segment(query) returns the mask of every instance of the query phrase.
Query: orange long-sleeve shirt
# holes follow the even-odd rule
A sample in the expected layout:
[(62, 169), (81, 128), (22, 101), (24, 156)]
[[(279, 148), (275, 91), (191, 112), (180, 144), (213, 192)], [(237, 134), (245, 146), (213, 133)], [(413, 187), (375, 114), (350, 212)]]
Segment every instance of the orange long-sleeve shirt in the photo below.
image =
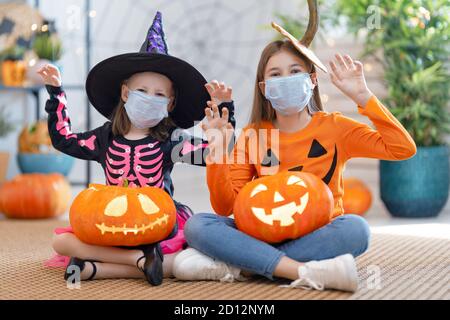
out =
[[(296, 133), (285, 133), (277, 131), (278, 135), (271, 135), (275, 129), (270, 122), (263, 122), (259, 128), (267, 130), (267, 137), (261, 136), (262, 131), (257, 135), (252, 135), (254, 126), (250, 125), (244, 129), (237, 142), (231, 156), (235, 162), (226, 164), (218, 164), (207, 161), (207, 182), (210, 192), (210, 198), (213, 209), (219, 214), (227, 216), (232, 214), (235, 198), (242, 187), (247, 183), (255, 178), (273, 174), (283, 171), (301, 171), (313, 173), (322, 179), (332, 191), (335, 203), (334, 217), (344, 214), (342, 198), (343, 194), (343, 172), (346, 161), (352, 158), (362, 157), (386, 160), (405, 160), (415, 155), (416, 151), (415, 143), (410, 135), (401, 124), (376, 97), (373, 95), (365, 107), (358, 106), (358, 112), (368, 117), (374, 125), (375, 129), (366, 124), (358, 122), (337, 112), (330, 113), (323, 111), (315, 113), (307, 126)], [(257, 148), (251, 143), (257, 140)]]

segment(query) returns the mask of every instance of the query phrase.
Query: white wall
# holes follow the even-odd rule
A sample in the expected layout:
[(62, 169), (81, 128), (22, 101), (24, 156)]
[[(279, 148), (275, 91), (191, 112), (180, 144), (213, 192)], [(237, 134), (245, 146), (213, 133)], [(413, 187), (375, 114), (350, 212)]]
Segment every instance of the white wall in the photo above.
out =
[[(267, 27), (276, 12), (287, 13), (301, 17), (307, 14), (304, 0), (161, 0), (157, 1), (141, 0), (92, 0), (92, 8), (96, 13), (93, 23), (92, 38), (92, 53), (93, 65), (112, 55), (138, 50), (157, 9), (163, 12), (163, 20), (171, 54), (182, 58), (194, 64), (205, 76), (208, 80), (217, 79), (225, 81), (233, 86), (236, 101), (238, 126), (246, 125), (252, 100), (256, 66), (263, 47), (277, 34)], [(84, 60), (84, 15), (77, 16), (77, 11), (83, 12), (84, 0), (41, 0), (41, 10), (47, 18), (56, 20), (58, 29), (64, 41), (65, 53), (60, 63), (63, 68), (63, 80), (65, 84), (83, 84), (86, 78)], [(204, 168), (177, 165), (174, 170), (175, 199), (190, 205), (195, 211), (211, 211), (208, 191), (205, 184), (205, 175)], [(357, 56), (362, 46), (345, 33), (334, 30), (326, 35), (327, 41), (317, 40), (316, 51), (325, 63), (338, 51)], [(327, 76), (320, 72), (320, 86), (327, 111), (340, 111), (361, 121), (368, 122), (365, 118), (358, 115), (356, 106), (338, 92), (331, 84)], [(34, 120), (33, 101), (20, 94), (9, 94), (2, 92), (0, 98), (0, 105), (6, 104), (18, 123)], [(360, 176), (370, 185), (373, 192), (377, 193), (377, 160), (354, 160), (347, 167), (347, 174)], [(74, 132), (84, 130), (84, 92), (68, 91), (69, 108)], [(369, 85), (377, 95), (382, 96), (386, 92), (380, 81), (381, 74), (376, 65), (372, 63), (372, 71), (367, 73)], [(15, 155), (17, 134), (13, 134), (1, 142), (0, 148), (9, 150)], [(78, 161), (70, 176), (70, 180), (76, 180), (84, 175), (84, 162)], [(93, 182), (104, 183), (104, 178), (100, 166), (93, 163), (94, 173)], [(102, 124), (105, 120), (92, 108), (93, 127)], [(19, 173), (14, 159), (9, 166), (8, 179)], [(42, 104), (45, 104), (46, 95), (43, 91)], [(381, 206), (377, 203), (375, 211)]]
[[(92, 9), (97, 13), (92, 20), (92, 61), (93, 65), (110, 56), (138, 50), (157, 10), (162, 11), (165, 30), (171, 54), (182, 58), (195, 65), (208, 80), (218, 79), (225, 81), (234, 87), (238, 124), (243, 126), (248, 116), (256, 67), (261, 50), (276, 34), (263, 26), (271, 22), (274, 12), (286, 13), (296, 11), (304, 1), (248, 0), (244, 1), (232, 0), (164, 0), (156, 1), (134, 0), (92, 0)], [(40, 10), (46, 18), (56, 20), (56, 25), (64, 42), (65, 54), (60, 62), (64, 84), (84, 84), (86, 77), (84, 59), (84, 0), (40, 0)], [(179, 165), (174, 170), (176, 198), (191, 205), (197, 210), (210, 210), (207, 191), (204, 181), (204, 169)], [(13, 158), (17, 151), (17, 136), (22, 124), (35, 119), (34, 100), (24, 94), (0, 92), (0, 105), (7, 105), (9, 111), (19, 126), (15, 132), (0, 142), (0, 149), (11, 151)], [(84, 92), (68, 91), (68, 105), (74, 132), (85, 130)], [(69, 178), (73, 181), (84, 176), (84, 162), (78, 160)], [(93, 163), (93, 182), (103, 183), (104, 179), (100, 166)], [(9, 179), (20, 173), (14, 158), (9, 165), (8, 174)], [(100, 125), (104, 122), (103, 118), (92, 108), (93, 127)], [(43, 90), (41, 100), (43, 113), (46, 94)]]

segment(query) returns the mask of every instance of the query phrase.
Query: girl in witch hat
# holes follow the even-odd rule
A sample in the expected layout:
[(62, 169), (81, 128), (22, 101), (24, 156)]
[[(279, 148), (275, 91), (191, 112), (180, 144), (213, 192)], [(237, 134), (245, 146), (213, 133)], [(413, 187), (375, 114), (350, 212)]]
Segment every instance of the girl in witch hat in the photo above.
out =
[[(355, 258), (368, 250), (370, 239), (370, 229), (366, 221), (358, 215), (344, 213), (342, 197), (343, 193), (343, 172), (347, 161), (352, 158), (363, 157), (396, 161), (411, 158), (416, 152), (415, 142), (402, 125), (368, 88), (365, 80), (362, 62), (354, 61), (350, 56), (337, 54), (330, 64), (330, 81), (345, 95), (352, 100), (358, 112), (371, 120), (375, 128), (347, 117), (338, 112), (327, 112), (323, 109), (319, 93), (316, 67), (327, 73), (327, 68), (308, 47), (313, 39), (318, 26), (317, 1), (309, 0), (310, 16), (307, 32), (300, 41), (276, 24), (272, 26), (288, 39), (272, 42), (263, 50), (257, 72), (251, 121), (238, 140), (234, 155), (239, 159), (250, 159), (240, 163), (224, 164), (222, 158), (213, 157), (215, 147), (220, 145), (220, 135), (207, 135), (214, 138), (210, 146), (211, 152), (208, 156), (207, 177), (212, 206), (219, 215), (197, 214), (186, 223), (185, 234), (190, 248), (179, 254), (174, 262), (174, 273), (177, 279), (191, 280), (236, 279), (244, 273), (261, 275), (270, 279), (281, 278), (293, 280), (289, 287), (321, 290), (334, 289), (349, 291), (357, 291), (358, 279)], [(297, 171), (313, 173), (327, 184), (334, 197), (334, 210), (330, 223), (304, 236), (276, 244), (269, 244), (249, 236), (238, 230), (233, 219), (229, 218), (239, 191), (255, 178), (280, 172), (293, 172)], [(299, 206), (290, 211), (281, 191), (275, 192), (263, 184), (254, 189), (251, 198), (259, 192), (266, 198), (273, 194), (274, 208), (265, 210), (262, 217), (255, 214), (256, 221), (282, 227), (281, 221), (287, 223), (283, 216), (303, 214)], [(228, 124), (217, 116), (217, 106), (207, 111), (209, 123), (203, 127), (219, 130)], [(261, 142), (261, 135), (255, 134), (256, 140), (262, 146), (259, 153), (245, 142), (254, 130), (265, 129), (267, 133), (265, 141)], [(293, 185), (302, 182), (293, 174), (287, 183)], [(276, 217), (275, 208), (283, 213)], [(280, 139), (270, 139), (273, 133)]]
[[(66, 96), (61, 84), (60, 74), (56, 66), (48, 65), (37, 71), (45, 81), (50, 98), (46, 103), (49, 131), (54, 147), (62, 152), (80, 159), (97, 161), (102, 165), (108, 185), (123, 185), (125, 180), (133, 187), (152, 186), (162, 188), (172, 196), (174, 191), (171, 178), (171, 172), (176, 161), (205, 166), (203, 154), (208, 145), (206, 141), (192, 137), (183, 130), (192, 126), (204, 117), (204, 109), (207, 104), (222, 104), (224, 117), (234, 116), (234, 108), (231, 98), (231, 88), (214, 81), (208, 84), (202, 75), (190, 64), (178, 58), (169, 55), (164, 36), (161, 13), (158, 12), (139, 52), (119, 55), (102, 61), (91, 70), (86, 81), (87, 94), (91, 103), (108, 121), (102, 126), (91, 131), (76, 134), (71, 132), (71, 123), (68, 115)], [(157, 244), (132, 248), (101, 247), (84, 244), (73, 234), (71, 227), (55, 229), (53, 247), (58, 254), (46, 263), (47, 266), (66, 266), (76, 265), (81, 269), (81, 280), (113, 278), (145, 278), (153, 285), (160, 285), (164, 276), (172, 276), (172, 262), (175, 256), (186, 244), (183, 233), (184, 224), (193, 213), (188, 207), (175, 201), (177, 209), (177, 225), (167, 240)], [(65, 278), (70, 276), (67, 268)]]

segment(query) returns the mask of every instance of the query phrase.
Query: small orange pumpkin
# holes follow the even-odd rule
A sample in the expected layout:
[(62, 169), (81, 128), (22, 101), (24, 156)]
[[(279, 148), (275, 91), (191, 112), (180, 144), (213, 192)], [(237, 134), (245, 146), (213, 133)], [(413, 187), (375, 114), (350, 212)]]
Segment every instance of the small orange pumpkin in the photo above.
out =
[(158, 242), (166, 238), (174, 228), (176, 221), (176, 208), (172, 199), (164, 190), (155, 187), (133, 188), (114, 186), (108, 186), (96, 184), (91, 184), (88, 189), (81, 192), (73, 201), (70, 211), (70, 223), (76, 236), (82, 241), (88, 244), (104, 246), (136, 246)]
[(372, 195), (370, 190), (362, 180), (355, 178), (345, 178), (344, 181), (344, 193), (343, 198), (344, 212), (348, 214), (353, 214), (364, 215), (368, 211), (371, 206), (372, 202)]
[(1, 184), (0, 191), (0, 206), (1, 210), (7, 217), (17, 219), (36, 219), (49, 218), (61, 215), (69, 208), (71, 197), (71, 189), (69, 184), (65, 178), (59, 174), (24, 174), (16, 176), (13, 180)]
[(48, 125), (46, 121), (38, 121), (29, 126), (25, 126), (22, 130), (19, 136), (19, 153), (30, 153), (37, 154), (44, 153), (55, 152), (54, 147), (53, 149), (51, 139), (48, 130)]
[(1, 67), (2, 71), (2, 77), (3, 85), (8, 86), (18, 87), (23, 85), (25, 80), (26, 68), (26, 62), (19, 60), (7, 60), (2, 63)]
[(234, 217), (238, 229), (260, 240), (270, 243), (278, 243), (290, 239), (296, 239), (309, 233), (329, 223), (333, 214), (334, 204), (332, 192), (324, 182), (314, 175), (306, 172), (285, 172), (275, 175), (256, 179), (243, 187), (236, 198), (234, 208)]

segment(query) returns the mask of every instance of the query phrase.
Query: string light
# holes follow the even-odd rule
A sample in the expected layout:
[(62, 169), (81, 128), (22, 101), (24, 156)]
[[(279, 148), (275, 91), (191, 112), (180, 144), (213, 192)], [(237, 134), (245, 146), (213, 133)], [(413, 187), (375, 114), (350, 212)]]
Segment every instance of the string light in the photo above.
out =
[(374, 69), (373, 68), (372, 64), (368, 63), (364, 65), (364, 67), (365, 71), (370, 72)]
[(32, 24), (31, 26), (31, 30), (34, 31), (36, 31), (38, 27), (38, 25), (36, 24)]
[(91, 18), (95, 18), (97, 14), (96, 10), (91, 10), (89, 13), (89, 17)]
[(41, 31), (43, 32), (47, 32), (49, 29), (48, 25), (44, 25), (41, 27)]

